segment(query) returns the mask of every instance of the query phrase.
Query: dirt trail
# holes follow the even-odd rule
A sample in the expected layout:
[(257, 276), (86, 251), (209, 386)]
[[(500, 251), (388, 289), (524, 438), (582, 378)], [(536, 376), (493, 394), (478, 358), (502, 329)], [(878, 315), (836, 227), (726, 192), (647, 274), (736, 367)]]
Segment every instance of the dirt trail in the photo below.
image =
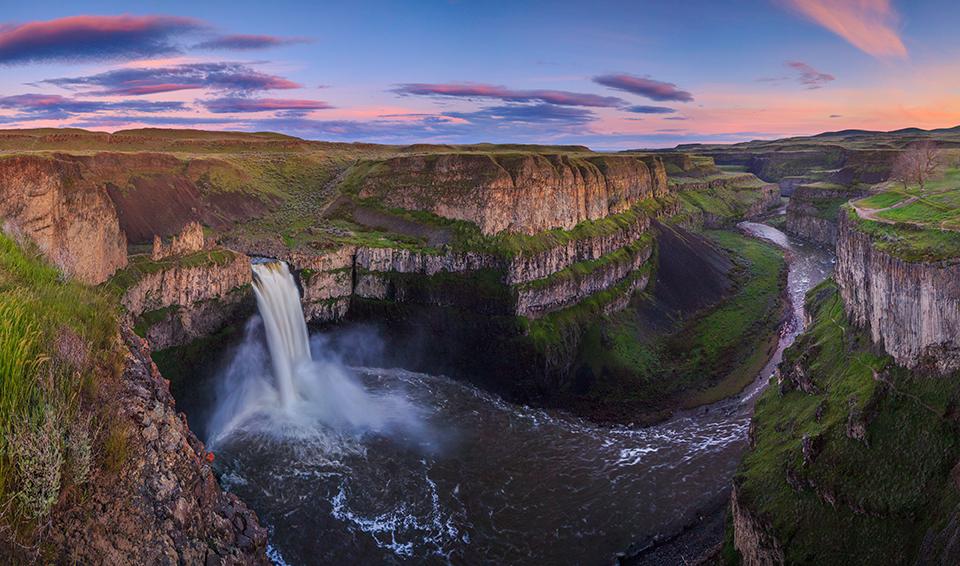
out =
[[(855, 199), (850, 201), (851, 205), (857, 213), (860, 218), (890, 225), (897, 224), (907, 224), (921, 228), (930, 228), (934, 225), (919, 222), (909, 221), (897, 221), (877, 216), (879, 213), (904, 207), (919, 201), (923, 201), (923, 196), (911, 196), (905, 200), (888, 207), (876, 209), (867, 209), (856, 205)], [(949, 227), (946, 224), (952, 220), (943, 220), (935, 225), (941, 230), (946, 231), (960, 231), (960, 228)]]

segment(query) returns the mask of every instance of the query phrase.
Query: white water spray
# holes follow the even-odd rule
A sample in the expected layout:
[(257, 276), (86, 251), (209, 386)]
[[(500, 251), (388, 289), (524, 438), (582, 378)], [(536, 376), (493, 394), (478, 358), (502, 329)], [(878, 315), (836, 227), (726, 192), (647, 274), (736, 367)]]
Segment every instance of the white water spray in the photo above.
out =
[[(337, 355), (324, 349), (322, 340), (317, 341), (312, 353), (296, 283), (286, 264), (280, 261), (253, 264), (253, 285), (260, 315), (248, 323), (244, 340), (234, 352), (230, 362), (218, 377), (216, 404), (208, 425), (208, 443), (213, 445), (236, 432), (263, 435), (306, 438), (328, 444), (336, 442), (330, 435), (353, 434), (370, 431), (385, 432), (398, 428), (415, 433), (424, 430), (418, 412), (400, 395), (372, 395), (364, 389)], [(263, 348), (262, 328), (268, 350)]]
[(280, 262), (253, 264), (253, 287), (263, 321), (281, 405), (285, 408), (290, 408), (296, 399), (297, 394), (294, 384), (294, 372), (299, 365), (311, 360), (307, 330), (296, 285), (286, 263)]

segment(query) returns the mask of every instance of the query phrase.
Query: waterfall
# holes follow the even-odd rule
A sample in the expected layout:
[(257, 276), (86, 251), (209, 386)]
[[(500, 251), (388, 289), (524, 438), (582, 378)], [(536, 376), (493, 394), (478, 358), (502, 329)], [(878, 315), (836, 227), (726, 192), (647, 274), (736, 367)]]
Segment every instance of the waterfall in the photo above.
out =
[(322, 337), (315, 338), (312, 350), (296, 284), (286, 264), (278, 261), (253, 264), (253, 288), (260, 313), (248, 322), (243, 341), (231, 350), (228, 362), (217, 377), (215, 404), (207, 425), (208, 445), (212, 446), (236, 433), (293, 437), (299, 438), (346, 434), (381, 433), (398, 429), (418, 435), (424, 433), (421, 417), (402, 395), (385, 394), (371, 395), (336, 353), (327, 348)]
[(263, 319), (267, 342), (279, 394), (281, 405), (286, 408), (290, 407), (296, 399), (297, 394), (294, 383), (294, 372), (300, 364), (311, 361), (310, 349), (306, 325), (301, 307), (298, 289), (286, 263), (282, 262), (253, 264), (253, 287), (260, 314)]

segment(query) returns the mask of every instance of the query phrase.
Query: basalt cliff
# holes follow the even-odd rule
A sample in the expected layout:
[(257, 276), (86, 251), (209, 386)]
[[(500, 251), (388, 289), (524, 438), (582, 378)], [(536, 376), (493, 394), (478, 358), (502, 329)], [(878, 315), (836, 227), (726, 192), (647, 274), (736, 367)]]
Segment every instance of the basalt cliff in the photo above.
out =
[(909, 261), (878, 249), (868, 234), (859, 230), (855, 211), (843, 210), (840, 217), (837, 251), (837, 280), (848, 316), (855, 325), (868, 331), (873, 343), (880, 347), (900, 365), (912, 369), (926, 369), (942, 375), (949, 375), (960, 368), (960, 262), (947, 260), (939, 262)]

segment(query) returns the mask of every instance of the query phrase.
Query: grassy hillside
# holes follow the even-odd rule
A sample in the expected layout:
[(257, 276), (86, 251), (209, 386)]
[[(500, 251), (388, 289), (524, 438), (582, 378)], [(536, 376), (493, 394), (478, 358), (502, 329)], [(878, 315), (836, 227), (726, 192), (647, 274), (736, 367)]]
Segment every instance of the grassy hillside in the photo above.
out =
[(66, 280), (60, 272), (41, 261), (35, 251), (24, 251), (10, 238), (0, 233), (0, 536), (9, 527), (9, 538), (26, 541), (62, 497), (81, 497), (83, 486), (102, 464), (119, 465), (124, 444), (102, 401), (123, 367), (117, 342), (117, 308), (110, 294)]
[(735, 394), (752, 381), (766, 359), (769, 342), (781, 319), (780, 300), (784, 282), (785, 264), (782, 253), (773, 246), (732, 232), (710, 231), (708, 236), (729, 253), (735, 264), (732, 275), (734, 288), (719, 303), (685, 320), (678, 320), (665, 332), (651, 332), (649, 320), (642, 315), (647, 302), (654, 301), (655, 288), (651, 288), (635, 300), (631, 308), (596, 322), (587, 330), (578, 363), (579, 371), (587, 387), (586, 397), (598, 399), (616, 399), (633, 408), (649, 412), (681, 406), (694, 406), (712, 402)]
[[(871, 564), (913, 563), (928, 532), (937, 533), (960, 500), (954, 469), (960, 455), (957, 412), (960, 390), (955, 379), (934, 379), (917, 375), (893, 364), (889, 357), (876, 355), (866, 334), (848, 325), (836, 286), (830, 279), (808, 293), (808, 310), (813, 314), (813, 324), (785, 354), (785, 372), (781, 385), (772, 384), (757, 403), (751, 450), (746, 454), (735, 480), (741, 488), (743, 501), (752, 512), (770, 521), (775, 535), (785, 546), (787, 563), (822, 563)], [(936, 561), (937, 539), (931, 536), (928, 560)]]

